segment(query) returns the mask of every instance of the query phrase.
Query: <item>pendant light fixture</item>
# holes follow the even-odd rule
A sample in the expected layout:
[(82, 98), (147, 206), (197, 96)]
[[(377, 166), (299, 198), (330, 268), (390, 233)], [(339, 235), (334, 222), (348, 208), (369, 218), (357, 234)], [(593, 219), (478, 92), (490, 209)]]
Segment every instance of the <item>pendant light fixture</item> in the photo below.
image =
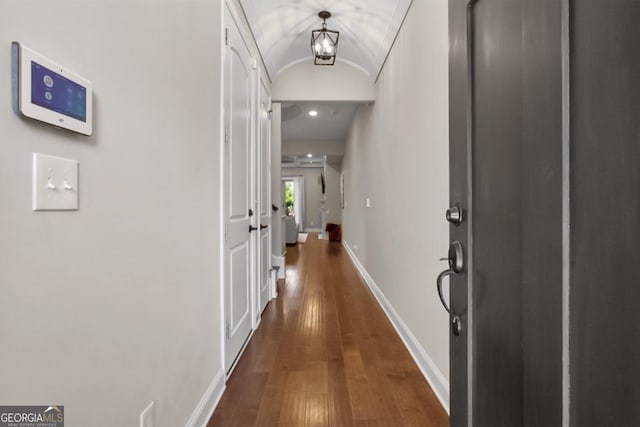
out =
[(339, 31), (329, 30), (327, 28), (326, 20), (332, 16), (330, 12), (326, 11), (322, 11), (317, 14), (323, 21), (321, 29), (315, 30), (312, 31), (311, 40), (311, 48), (314, 55), (314, 65), (335, 65), (339, 35)]

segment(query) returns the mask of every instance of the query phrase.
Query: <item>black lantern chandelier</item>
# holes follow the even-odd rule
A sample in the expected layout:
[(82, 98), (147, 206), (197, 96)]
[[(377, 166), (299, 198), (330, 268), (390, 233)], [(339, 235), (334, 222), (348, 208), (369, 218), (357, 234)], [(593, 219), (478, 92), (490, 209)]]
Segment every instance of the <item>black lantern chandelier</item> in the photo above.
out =
[(339, 35), (339, 31), (328, 30), (327, 27), (326, 20), (331, 17), (331, 13), (327, 11), (322, 11), (317, 14), (323, 21), (322, 28), (318, 30), (313, 30), (311, 37), (311, 48), (314, 55), (314, 65), (335, 65)]

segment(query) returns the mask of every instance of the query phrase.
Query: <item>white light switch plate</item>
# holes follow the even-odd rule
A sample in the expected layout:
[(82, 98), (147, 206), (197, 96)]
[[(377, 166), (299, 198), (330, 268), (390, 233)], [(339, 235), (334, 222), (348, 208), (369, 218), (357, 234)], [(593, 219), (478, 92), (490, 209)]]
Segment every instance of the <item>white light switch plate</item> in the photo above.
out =
[(78, 161), (74, 160), (41, 154), (33, 153), (33, 167), (32, 209), (35, 211), (58, 210), (78, 210)]

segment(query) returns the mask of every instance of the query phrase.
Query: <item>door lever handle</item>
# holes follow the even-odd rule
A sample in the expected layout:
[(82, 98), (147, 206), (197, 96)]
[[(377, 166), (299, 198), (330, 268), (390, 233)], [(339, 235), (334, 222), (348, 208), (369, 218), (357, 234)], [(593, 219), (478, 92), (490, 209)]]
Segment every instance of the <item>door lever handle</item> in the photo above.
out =
[(437, 278), (437, 290), (439, 298), (446, 311), (450, 314), (451, 314), (450, 308), (444, 298), (442, 288), (442, 280), (446, 277), (453, 274), (457, 274), (451, 269), (447, 269), (439, 274)]
[(260, 228), (262, 230), (268, 228), (268, 225), (262, 225), (261, 223)]
[(456, 315), (452, 313), (450, 308), (447, 304), (444, 298), (442, 288), (442, 280), (446, 277), (451, 275), (458, 274), (452, 269), (447, 269), (439, 274), (437, 278), (437, 290), (439, 298), (443, 306), (450, 316), (452, 332), (454, 336), (459, 336), (462, 331), (462, 322), (460, 316)]
[(249, 225), (249, 232), (251, 232), (257, 230), (259, 229), (256, 227), (252, 227), (254, 226)]
[(445, 277), (457, 274), (462, 272), (464, 268), (464, 257), (462, 245), (459, 241), (455, 241), (450, 244), (447, 258), (440, 258), (441, 261), (448, 261), (449, 265), (449, 268), (438, 275), (436, 281), (438, 296), (443, 306), (450, 316), (452, 330), (453, 336), (459, 336), (462, 331), (462, 324), (460, 316), (452, 313), (449, 306), (445, 300), (442, 289), (442, 282)]

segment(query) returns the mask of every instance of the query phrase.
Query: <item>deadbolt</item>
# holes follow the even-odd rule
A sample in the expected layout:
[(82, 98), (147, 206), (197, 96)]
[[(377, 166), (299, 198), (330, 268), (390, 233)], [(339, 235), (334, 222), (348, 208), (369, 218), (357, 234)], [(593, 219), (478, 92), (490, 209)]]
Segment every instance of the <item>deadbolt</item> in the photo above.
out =
[(462, 216), (462, 210), (458, 202), (456, 202), (453, 206), (446, 211), (446, 220), (451, 223), (457, 225), (461, 223), (463, 219)]

